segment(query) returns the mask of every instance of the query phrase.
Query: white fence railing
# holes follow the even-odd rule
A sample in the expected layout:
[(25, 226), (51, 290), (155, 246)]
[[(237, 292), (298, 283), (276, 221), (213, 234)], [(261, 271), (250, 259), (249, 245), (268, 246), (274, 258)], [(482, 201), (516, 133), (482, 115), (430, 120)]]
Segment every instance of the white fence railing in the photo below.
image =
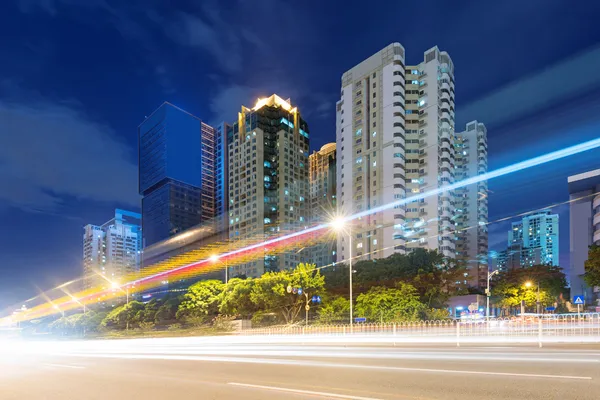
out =
[(301, 324), (248, 329), (239, 332), (244, 335), (383, 335), (406, 336), (516, 336), (596, 336), (600, 337), (600, 313), (592, 314), (570, 315), (535, 316), (504, 318), (492, 318), (488, 320), (452, 320), (387, 323), (362, 323), (330, 325), (313, 324), (308, 326)]

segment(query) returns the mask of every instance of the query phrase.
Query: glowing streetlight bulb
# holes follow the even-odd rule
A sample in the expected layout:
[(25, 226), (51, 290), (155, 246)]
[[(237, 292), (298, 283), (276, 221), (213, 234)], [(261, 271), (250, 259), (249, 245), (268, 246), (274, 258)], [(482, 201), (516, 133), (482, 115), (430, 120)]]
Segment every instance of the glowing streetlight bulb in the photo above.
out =
[(525, 283), (525, 287), (530, 288), (532, 286), (532, 282), (528, 281)]
[(215, 254), (214, 254), (209, 257), (209, 258), (211, 262), (217, 262), (219, 259), (220, 258), (219, 255)]
[(347, 223), (343, 218), (339, 217), (337, 217), (330, 222), (330, 226), (336, 231), (341, 231), (346, 227)]
[(114, 289), (119, 289), (120, 287), (120, 285), (116, 282), (111, 282), (111, 287)]

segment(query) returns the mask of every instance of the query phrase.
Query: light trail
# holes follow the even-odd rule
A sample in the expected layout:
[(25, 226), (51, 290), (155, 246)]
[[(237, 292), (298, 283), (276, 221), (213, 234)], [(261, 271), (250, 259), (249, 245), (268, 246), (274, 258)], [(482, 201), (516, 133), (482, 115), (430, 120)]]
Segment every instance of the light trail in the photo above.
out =
[[(373, 214), (381, 212), (419, 200), (481, 182), (486, 181), (517, 172), (577, 154), (586, 151), (600, 147), (600, 138), (596, 139), (520, 162), (474, 177), (463, 180), (459, 182), (438, 188), (387, 204), (342, 218), (344, 222), (352, 221)], [(219, 257), (229, 257), (244, 252), (266, 247), (331, 227), (331, 222), (309, 228), (278, 237), (262, 242), (221, 254)], [(138, 284), (151, 279), (155, 279), (165, 275), (200, 265), (210, 260), (206, 259), (190, 264), (181, 266), (171, 270), (145, 277), (129, 283), (130, 284)]]
[[(343, 222), (348, 222), (381, 212), (416, 201), (481, 182), (493, 179), (524, 170), (600, 147), (600, 138), (562, 149), (523, 161), (483, 174), (403, 199), (341, 218)], [(270, 250), (273, 245), (288, 245), (292, 240), (302, 238), (331, 227), (333, 223), (329, 222), (311, 227), (232, 250), (217, 254), (218, 258), (222, 260), (260, 250)], [(118, 286), (121, 288), (136, 285), (148, 285), (165, 277), (203, 266), (212, 264), (212, 269), (216, 268), (211, 261), (211, 257), (207, 256), (206, 258), (170, 269), (129, 281)], [(111, 290), (103, 290), (98, 292), (84, 293), (75, 295), (80, 301), (85, 302), (91, 299), (103, 297), (111, 295)], [(65, 311), (64, 306), (78, 306), (72, 298), (66, 297), (53, 303)], [(57, 313), (51, 306), (42, 307), (43, 305), (39, 307), (47, 314)], [(116, 297), (113, 290), (112, 296)], [(33, 314), (39, 316), (37, 312)]]

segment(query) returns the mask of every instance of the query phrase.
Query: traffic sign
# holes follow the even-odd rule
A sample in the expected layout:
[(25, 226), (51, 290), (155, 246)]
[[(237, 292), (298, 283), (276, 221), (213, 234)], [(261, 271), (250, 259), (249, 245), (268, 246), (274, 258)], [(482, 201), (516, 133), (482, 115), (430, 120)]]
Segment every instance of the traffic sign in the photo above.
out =
[(551, 312), (556, 310), (556, 307), (550, 306), (552, 307), (546, 307), (545, 310)]
[(297, 290), (297, 294), (300, 295), (304, 294), (303, 293), (303, 289), (302, 288), (298, 288)]
[(577, 305), (581, 305), (585, 304), (585, 300), (584, 295), (575, 295), (574, 298), (573, 304)]
[(293, 286), (289, 285), (287, 287), (287, 293), (291, 293), (292, 291), (292, 287)]
[(362, 322), (366, 322), (366, 318), (364, 317), (358, 317), (353, 320), (358, 323)]
[(310, 310), (310, 305), (307, 304), (305, 307), (305, 310), (308, 311)]
[(317, 301), (315, 302), (320, 303), (322, 302), (320, 301), (322, 301), (320, 296), (317, 296)]
[(297, 294), (298, 293), (298, 289), (297, 288), (293, 288), (293, 294)]

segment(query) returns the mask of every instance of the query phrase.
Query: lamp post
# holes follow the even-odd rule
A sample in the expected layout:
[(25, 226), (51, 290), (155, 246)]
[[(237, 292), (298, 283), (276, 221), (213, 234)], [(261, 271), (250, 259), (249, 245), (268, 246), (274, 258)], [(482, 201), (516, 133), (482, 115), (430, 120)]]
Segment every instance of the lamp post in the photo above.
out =
[[(228, 263), (226, 258), (225, 261), (221, 263), (223, 263), (225, 267), (225, 284), (229, 283), (228, 282)], [(211, 262), (216, 263), (220, 261), (220, 256), (216, 254), (215, 254), (209, 257)]]
[(486, 317), (489, 322), (490, 313), (490, 309), (489, 305), (491, 293), (490, 288), (490, 280), (492, 276), (499, 273), (499, 270), (497, 270), (490, 272), (488, 270), (487, 279), (486, 300)]
[(336, 232), (347, 232), (349, 241), (349, 257), (348, 261), (349, 269), (349, 300), (350, 322), (351, 330), (353, 325), (353, 285), (352, 252), (352, 233), (350, 228), (347, 228), (347, 222), (342, 218), (338, 217), (331, 222), (330, 225)]
[[(537, 291), (536, 308), (536, 312), (539, 316), (540, 312), (540, 289), (539, 280), (537, 283)], [(533, 285), (531, 281), (529, 281), (525, 283), (525, 285), (528, 289), (529, 288)]]

